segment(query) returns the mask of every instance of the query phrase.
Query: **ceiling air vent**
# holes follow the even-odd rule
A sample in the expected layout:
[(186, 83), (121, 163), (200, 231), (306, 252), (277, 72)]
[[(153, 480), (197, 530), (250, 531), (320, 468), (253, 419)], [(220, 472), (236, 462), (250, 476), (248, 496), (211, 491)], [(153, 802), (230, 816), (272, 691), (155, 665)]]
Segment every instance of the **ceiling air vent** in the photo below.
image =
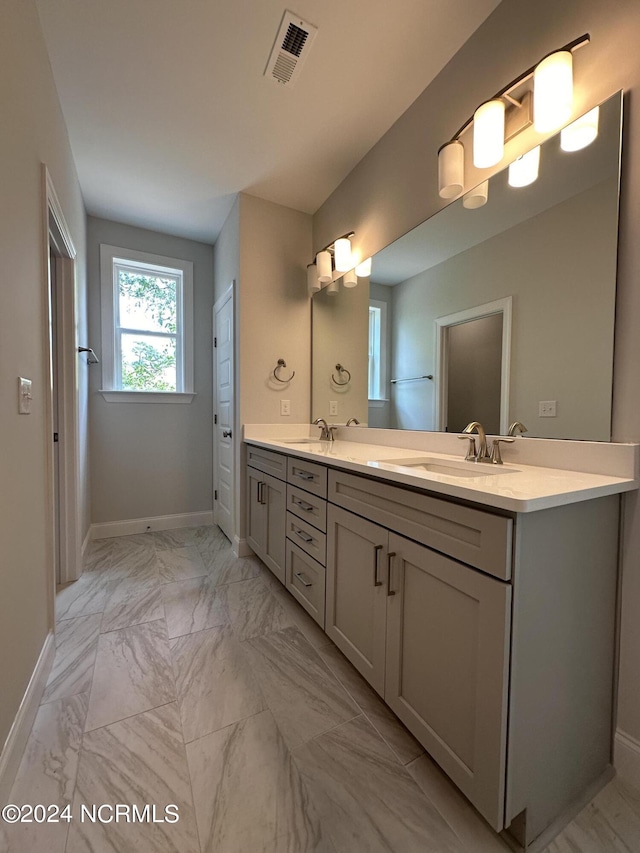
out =
[(294, 85), (317, 31), (316, 27), (304, 21), (289, 11), (285, 11), (281, 25), (264, 74), (279, 84), (290, 86)]

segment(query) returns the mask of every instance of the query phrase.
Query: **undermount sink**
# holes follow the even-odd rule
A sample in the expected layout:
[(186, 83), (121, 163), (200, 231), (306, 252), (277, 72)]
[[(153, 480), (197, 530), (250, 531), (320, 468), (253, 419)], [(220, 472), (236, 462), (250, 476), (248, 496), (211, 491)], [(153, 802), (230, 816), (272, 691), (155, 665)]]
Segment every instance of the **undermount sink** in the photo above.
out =
[(297, 439), (280, 439), (280, 443), (290, 445), (305, 445), (310, 444), (317, 445), (320, 443), (320, 439), (312, 438), (301, 438)]
[(374, 461), (381, 464), (393, 465), (399, 467), (417, 469), (430, 473), (462, 478), (476, 478), (513, 473), (517, 469), (507, 468), (492, 464), (450, 460), (443, 460), (432, 457), (380, 459)]

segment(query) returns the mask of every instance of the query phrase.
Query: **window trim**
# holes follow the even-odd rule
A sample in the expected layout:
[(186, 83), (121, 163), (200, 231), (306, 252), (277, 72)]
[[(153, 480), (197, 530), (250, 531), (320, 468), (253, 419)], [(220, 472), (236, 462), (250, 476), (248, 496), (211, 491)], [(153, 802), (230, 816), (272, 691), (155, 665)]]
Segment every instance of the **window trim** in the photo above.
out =
[(387, 322), (388, 302), (375, 299), (369, 299), (369, 308), (375, 308), (379, 310), (379, 334), (380, 352), (379, 365), (378, 388), (377, 387), (378, 396), (374, 397), (369, 397), (369, 402), (373, 404), (378, 403), (383, 403), (388, 401), (388, 396), (385, 396), (388, 386), (388, 341)]
[[(108, 402), (149, 402), (190, 403), (194, 396), (193, 269), (193, 262), (105, 244), (100, 244), (101, 320), (102, 334), (102, 395)], [(116, 387), (116, 381), (120, 371), (116, 362), (117, 351), (116, 342), (116, 291), (114, 279), (115, 263), (130, 267), (145, 269), (151, 266), (159, 268), (159, 272), (182, 277), (182, 298), (178, 302), (178, 331), (176, 335), (176, 368), (178, 372), (178, 390), (174, 392), (127, 390)]]

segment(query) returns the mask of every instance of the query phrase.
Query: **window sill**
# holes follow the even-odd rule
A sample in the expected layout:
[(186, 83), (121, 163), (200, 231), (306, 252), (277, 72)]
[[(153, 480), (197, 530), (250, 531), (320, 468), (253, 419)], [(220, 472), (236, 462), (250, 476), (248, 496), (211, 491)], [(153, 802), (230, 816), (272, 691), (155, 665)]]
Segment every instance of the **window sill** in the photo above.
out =
[(153, 391), (145, 392), (141, 391), (107, 390), (101, 389), (99, 392), (107, 402), (130, 403), (158, 403), (181, 404), (190, 404), (195, 396), (195, 392), (165, 392)]
[(388, 399), (368, 399), (368, 407), (375, 408), (381, 408), (385, 406), (389, 401)]

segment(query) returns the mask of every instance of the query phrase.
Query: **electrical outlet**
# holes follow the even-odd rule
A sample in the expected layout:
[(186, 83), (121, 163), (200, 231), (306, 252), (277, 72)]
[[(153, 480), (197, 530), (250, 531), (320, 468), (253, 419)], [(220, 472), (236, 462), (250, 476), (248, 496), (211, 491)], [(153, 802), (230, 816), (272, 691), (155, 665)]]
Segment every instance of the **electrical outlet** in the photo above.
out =
[(21, 377), (18, 377), (18, 394), (19, 414), (31, 414), (32, 392), (32, 381)]
[(556, 417), (556, 403), (555, 399), (550, 401), (539, 401), (539, 417)]
[(291, 412), (290, 407), (290, 401), (284, 399), (280, 401), (280, 410), (281, 416), (290, 416)]
[(337, 416), (338, 414), (338, 401), (334, 400), (330, 400), (332, 401), (329, 401), (329, 415), (332, 416)]

